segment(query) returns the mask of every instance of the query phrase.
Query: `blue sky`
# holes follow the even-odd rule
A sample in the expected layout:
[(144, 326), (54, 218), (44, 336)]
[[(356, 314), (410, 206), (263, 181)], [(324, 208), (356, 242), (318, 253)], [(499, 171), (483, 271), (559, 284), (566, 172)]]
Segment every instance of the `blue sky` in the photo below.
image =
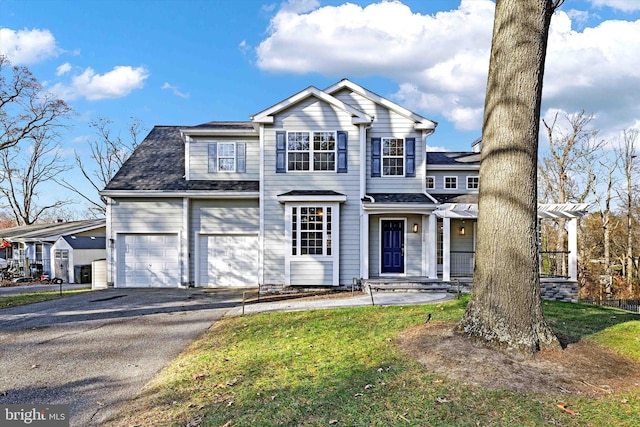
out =
[[(490, 0), (421, 0), (385, 1), (291, 0), (286, 1), (232, 0), (97, 0), (75, 1), (47, 0), (0, 0), (0, 53), (8, 56), (14, 64), (28, 66), (46, 87), (74, 107), (73, 127), (63, 136), (62, 145), (71, 162), (74, 149), (86, 155), (86, 140), (92, 137), (88, 122), (106, 116), (125, 132), (132, 116), (141, 120), (149, 130), (154, 125), (193, 125), (214, 120), (247, 120), (252, 115), (311, 85), (322, 89), (345, 77), (418, 113), (439, 123), (436, 133), (428, 141), (429, 146), (466, 151), (480, 132), (494, 5)], [(592, 125), (600, 130), (603, 137), (614, 139), (624, 129), (640, 126), (640, 6), (639, 0), (567, 0), (552, 20), (544, 88), (543, 115), (584, 110), (595, 115)]]

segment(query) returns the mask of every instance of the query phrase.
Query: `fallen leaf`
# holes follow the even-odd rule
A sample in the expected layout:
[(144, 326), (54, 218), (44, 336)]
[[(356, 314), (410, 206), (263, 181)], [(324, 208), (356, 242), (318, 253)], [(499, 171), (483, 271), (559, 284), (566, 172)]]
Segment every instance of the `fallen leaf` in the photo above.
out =
[(233, 401), (229, 401), (226, 406), (229, 407), (231, 407), (234, 403)]
[(366, 390), (370, 389), (374, 387), (374, 385), (370, 384), (366, 384), (368, 385), (365, 385), (364, 389), (365, 387), (365, 391)]
[(440, 397), (436, 397), (435, 401), (436, 400), (439, 403), (443, 404), (444, 403), (448, 403), (451, 401), (445, 398)]
[(357, 393), (353, 396), (356, 397), (360, 397), (364, 395), (361, 393)]
[(562, 411), (569, 414), (574, 416), (578, 415), (578, 413), (568, 408), (567, 409), (567, 404), (563, 402), (563, 403), (558, 404), (557, 407)]
[(329, 425), (334, 425), (338, 423), (338, 420), (337, 420), (333, 419), (335, 420), (330, 420), (329, 423)]
[(205, 378), (205, 375), (203, 374), (193, 374), (192, 379), (195, 380), (200, 380)]

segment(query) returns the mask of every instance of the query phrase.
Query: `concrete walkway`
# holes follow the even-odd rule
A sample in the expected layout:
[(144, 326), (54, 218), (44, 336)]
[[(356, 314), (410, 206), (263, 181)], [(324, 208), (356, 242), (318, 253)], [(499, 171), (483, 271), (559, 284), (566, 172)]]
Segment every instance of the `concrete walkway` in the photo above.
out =
[(228, 311), (225, 315), (242, 315), (244, 309), (244, 314), (250, 314), (268, 312), (313, 310), (377, 305), (385, 306), (392, 305), (412, 305), (436, 303), (446, 301), (452, 299), (455, 295), (442, 292), (435, 293), (419, 292), (386, 292), (384, 293), (373, 293), (373, 295), (365, 295), (359, 294), (353, 297), (349, 293), (345, 293), (345, 297), (341, 298), (333, 297), (329, 298), (307, 299), (292, 299), (283, 301), (271, 302), (262, 302), (247, 304), (243, 307), (237, 307)]

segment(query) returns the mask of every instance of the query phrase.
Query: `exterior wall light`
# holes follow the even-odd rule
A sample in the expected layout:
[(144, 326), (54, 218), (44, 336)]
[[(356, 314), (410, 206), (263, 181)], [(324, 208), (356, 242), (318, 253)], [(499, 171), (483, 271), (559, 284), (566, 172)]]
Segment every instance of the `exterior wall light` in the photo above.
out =
[(465, 228), (464, 226), (460, 226), (458, 232), (459, 230), (459, 235), (465, 235)]
[(419, 225), (416, 223), (414, 223), (412, 229), (413, 233), (418, 233), (419, 229)]

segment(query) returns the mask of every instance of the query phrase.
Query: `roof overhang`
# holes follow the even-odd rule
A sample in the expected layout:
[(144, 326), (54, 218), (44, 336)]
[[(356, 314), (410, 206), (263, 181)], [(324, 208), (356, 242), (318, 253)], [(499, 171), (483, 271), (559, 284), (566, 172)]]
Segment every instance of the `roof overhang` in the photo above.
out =
[(405, 203), (407, 204), (397, 203), (371, 203), (363, 202), (363, 210), (367, 212), (368, 215), (381, 214), (398, 213), (425, 214), (429, 214), (433, 213), (437, 206), (425, 204)]
[(471, 170), (476, 171), (480, 169), (480, 164), (457, 164), (453, 165), (431, 164), (427, 164), (426, 168), (427, 172), (432, 171), (450, 171)]
[(347, 201), (347, 196), (343, 194), (324, 195), (302, 194), (291, 195), (283, 194), (276, 196), (277, 201), (281, 203), (293, 203), (316, 202), (336, 202), (343, 203)]
[(397, 113), (402, 116), (415, 122), (414, 129), (434, 132), (438, 123), (419, 115), (389, 100), (354, 83), (347, 79), (344, 79), (331, 86), (323, 91), (331, 95), (344, 88), (346, 88), (366, 98), (375, 103), (383, 106)]
[(219, 136), (250, 136), (257, 137), (258, 135), (255, 129), (230, 129), (200, 128), (194, 129), (184, 128), (179, 130), (182, 137), (210, 136), (212, 137)]
[(251, 121), (255, 123), (269, 124), (273, 124), (275, 115), (280, 112), (310, 97), (314, 97), (327, 103), (352, 115), (352, 122), (354, 125), (363, 124), (369, 124), (373, 121), (372, 117), (359, 110), (354, 108), (332, 96), (312, 86), (310, 86), (302, 91), (261, 112), (256, 114), (251, 117)]
[(143, 198), (193, 198), (238, 199), (252, 199), (259, 198), (259, 192), (238, 192), (222, 191), (218, 192), (210, 191), (178, 191), (172, 192), (148, 190), (131, 190), (127, 191), (109, 190), (99, 192), (100, 195), (112, 198), (126, 198), (130, 197)]

